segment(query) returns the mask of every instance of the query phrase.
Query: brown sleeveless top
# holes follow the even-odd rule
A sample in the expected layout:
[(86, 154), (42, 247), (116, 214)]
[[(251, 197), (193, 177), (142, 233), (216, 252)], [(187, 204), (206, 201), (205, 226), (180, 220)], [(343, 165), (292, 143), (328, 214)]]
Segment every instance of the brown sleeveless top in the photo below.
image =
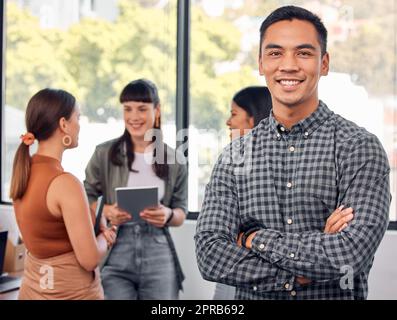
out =
[(33, 155), (31, 165), (31, 170), (29, 178), (27, 190), (22, 198), (14, 202), (14, 208), (18, 225), (27, 250), (34, 256), (40, 259), (49, 258), (69, 252), (73, 251), (65, 225), (62, 217), (58, 218), (52, 215), (47, 206), (46, 198), (48, 189), (52, 181), (60, 175), (65, 173), (60, 163), (57, 159), (40, 155)]

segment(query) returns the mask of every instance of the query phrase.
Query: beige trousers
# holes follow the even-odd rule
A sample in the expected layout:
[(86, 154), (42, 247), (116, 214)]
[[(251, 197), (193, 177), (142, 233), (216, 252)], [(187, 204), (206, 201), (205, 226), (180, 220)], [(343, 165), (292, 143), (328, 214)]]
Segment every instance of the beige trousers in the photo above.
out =
[(25, 267), (19, 295), (19, 300), (36, 300), (49, 299), (53, 300), (57, 299), (68, 300), (100, 300), (104, 299), (103, 289), (101, 283), (99, 269), (89, 272), (82, 268), (79, 264), (75, 256), (74, 252), (71, 252), (50, 258), (42, 259), (35, 258), (28, 252), (25, 259)]

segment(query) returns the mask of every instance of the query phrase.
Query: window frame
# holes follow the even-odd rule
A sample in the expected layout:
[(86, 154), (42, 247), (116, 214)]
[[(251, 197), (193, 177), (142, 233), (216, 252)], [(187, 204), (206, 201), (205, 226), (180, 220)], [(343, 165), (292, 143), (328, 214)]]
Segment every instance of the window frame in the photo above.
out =
[(0, 15), (2, 18), (2, 22), (0, 25), (1, 46), (0, 57), (0, 66), (1, 64), (0, 73), (0, 89), (1, 87), (0, 96), (1, 109), (0, 116), (0, 141), (1, 145), (0, 150), (0, 205), (11, 205), (11, 202), (4, 202), (2, 197), (3, 193), (3, 163), (4, 163), (3, 159), (5, 144), (3, 140), (5, 136), (5, 132), (3, 124), (3, 121), (5, 109), (5, 100), (4, 96), (5, 90), (5, 71), (3, 74), (3, 70), (5, 70), (4, 52), (6, 35), (5, 34), (5, 27), (6, 23), (5, 18), (5, 4), (6, 0), (2, 0), (0, 3)]
[[(190, 94), (189, 86), (190, 74), (190, 45), (191, 39), (190, 35), (191, 31), (191, 0), (177, 0), (177, 48), (176, 57), (177, 61), (176, 80), (176, 130), (189, 129)], [(0, 74), (1, 89), (0, 96), (1, 109), (0, 116), (0, 141), (1, 145), (0, 152), (0, 163), (1, 167), (0, 174), (0, 205), (11, 205), (10, 202), (3, 201), (2, 195), (3, 181), (3, 160), (5, 144), (4, 143), (5, 135), (3, 123), (5, 108), (5, 100), (4, 96), (5, 90), (5, 68), (4, 53), (6, 37), (5, 30), (6, 22), (5, 18), (6, 6), (6, 0), (0, 1), (0, 15), (2, 18), (2, 24), (0, 24), (1, 44), (0, 61), (1, 65)], [(187, 219), (195, 221), (200, 213), (196, 211), (189, 211)], [(397, 230), (397, 221), (389, 221), (388, 230)], [(185, 142), (187, 141), (177, 141), (177, 146)], [(397, 47), (396, 49), (396, 60), (397, 58)]]

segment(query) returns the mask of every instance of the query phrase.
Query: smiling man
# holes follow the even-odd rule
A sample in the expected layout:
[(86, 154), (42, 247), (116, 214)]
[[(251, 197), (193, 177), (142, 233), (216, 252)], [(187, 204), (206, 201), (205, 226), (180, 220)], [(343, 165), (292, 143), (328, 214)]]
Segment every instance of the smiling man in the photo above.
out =
[(292, 19), (294, 20), (282, 20), (270, 25), (266, 28), (266, 24), (262, 27), (263, 33), (263, 40), (260, 52), (259, 65), (260, 74), (265, 76), (274, 101), (278, 105), (274, 109), (277, 113), (276, 118), (288, 127), (307, 117), (317, 109), (319, 101), (317, 88), (320, 77), (327, 75), (329, 66), (329, 54), (325, 52), (326, 48), (321, 43), (325, 40), (318, 40), (324, 38), (327, 34), (325, 29), (322, 25), (318, 25), (319, 31), (317, 31), (315, 26), (310, 22), (303, 20)]
[[(376, 251), (387, 228), (390, 202), (389, 179), (389, 164), (383, 147), (375, 136), (364, 129), (334, 113), (318, 98), (318, 83), (321, 76), (326, 76), (329, 69), (329, 56), (327, 52), (327, 31), (319, 18), (305, 9), (287, 5), (276, 10), (265, 19), (260, 30), (259, 71), (265, 78), (272, 97), (273, 107), (272, 114), (247, 135), (232, 142), (218, 159), (207, 187), (202, 210), (198, 219), (195, 239), (197, 259), (200, 271), (205, 279), (237, 286), (236, 299), (366, 299), (368, 291), (367, 281)], [(354, 209), (354, 218), (335, 232), (328, 232), (324, 226), (335, 219), (345, 220), (331, 213), (342, 206)], [(240, 154), (239, 161), (232, 161), (230, 154)]]

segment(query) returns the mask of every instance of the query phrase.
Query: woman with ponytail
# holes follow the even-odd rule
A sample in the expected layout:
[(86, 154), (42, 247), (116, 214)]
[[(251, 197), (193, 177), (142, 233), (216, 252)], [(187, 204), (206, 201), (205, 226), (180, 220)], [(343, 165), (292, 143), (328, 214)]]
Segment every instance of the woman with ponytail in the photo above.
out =
[[(118, 226), (117, 240), (103, 264), (101, 275), (106, 299), (124, 299), (137, 300), (160, 299), (177, 299), (184, 278), (168, 228), (182, 225), (187, 212), (187, 172), (186, 165), (174, 160), (183, 158), (162, 141), (160, 114), (160, 102), (156, 86), (152, 82), (145, 79), (141, 79), (130, 82), (123, 90), (120, 95), (125, 125), (123, 136), (98, 145), (86, 169), (86, 178), (84, 185), (92, 208), (95, 209), (97, 198), (102, 194), (105, 199), (104, 214), (111, 225)], [(128, 213), (117, 207), (115, 196), (115, 187), (144, 187), (147, 186), (158, 186), (159, 206), (154, 208), (147, 208), (141, 212), (142, 221), (133, 221)]]
[[(94, 217), (91, 212), (82, 184), (72, 175), (64, 171), (61, 165), (63, 152), (67, 149), (75, 148), (78, 144), (79, 124), (79, 111), (74, 97), (66, 91), (46, 88), (40, 91), (31, 98), (26, 109), (26, 120), (27, 133), (21, 136), (21, 142), (14, 159), (10, 196), (13, 201), (17, 222), (28, 252), (26, 258), (22, 284), (18, 299), (104, 299), (97, 266), (101, 259), (115, 240), (115, 229), (109, 228), (103, 222), (99, 236), (95, 236), (93, 228)], [(35, 140), (39, 141), (37, 151), (31, 158), (29, 150)]]

